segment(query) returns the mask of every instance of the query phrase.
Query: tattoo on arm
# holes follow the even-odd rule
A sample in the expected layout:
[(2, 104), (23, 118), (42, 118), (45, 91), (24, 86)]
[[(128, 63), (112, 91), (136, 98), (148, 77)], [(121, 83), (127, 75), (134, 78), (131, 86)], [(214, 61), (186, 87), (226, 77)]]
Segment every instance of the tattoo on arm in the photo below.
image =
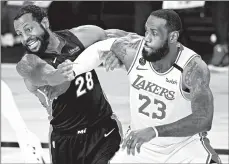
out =
[(111, 50), (120, 61), (128, 68), (131, 64), (134, 59), (135, 54), (136, 56), (137, 49), (138, 49), (140, 44), (142, 40), (142, 38), (137, 35), (130, 35), (123, 37), (119, 38), (115, 41), (111, 47)]
[(51, 72), (55, 70), (52, 66), (48, 64), (43, 60), (37, 56), (32, 54), (26, 54), (17, 65), (16, 68), (18, 73), (24, 78), (28, 80), (34, 85), (38, 86), (42, 86), (47, 84), (46, 78), (50, 75)]
[(170, 124), (158, 126), (156, 127), (159, 133), (159, 136), (168, 137), (174, 136), (175, 137), (181, 137), (190, 136), (198, 133), (207, 131), (211, 129), (211, 125), (213, 117), (213, 96), (211, 91), (209, 87), (210, 77), (210, 73), (208, 69), (206, 64), (199, 58), (194, 58), (186, 67), (183, 73), (183, 82), (186, 87), (190, 89), (191, 99), (191, 105), (192, 113), (184, 118)]

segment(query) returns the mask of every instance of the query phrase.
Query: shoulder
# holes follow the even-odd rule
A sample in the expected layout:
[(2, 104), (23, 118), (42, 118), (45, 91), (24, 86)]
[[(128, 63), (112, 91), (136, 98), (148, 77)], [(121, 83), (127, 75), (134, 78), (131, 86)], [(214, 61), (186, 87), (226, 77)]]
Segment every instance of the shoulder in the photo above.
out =
[(184, 85), (190, 89), (191, 89), (197, 86), (197, 85), (208, 86), (209, 86), (210, 80), (210, 72), (208, 68), (206, 63), (199, 57), (194, 57), (186, 66), (184, 69), (183, 74), (183, 81)]
[(105, 31), (101, 28), (97, 26), (93, 25), (83, 25), (85, 26), (81, 26), (74, 28), (70, 29), (69, 31), (71, 32), (81, 41), (85, 48), (89, 47), (89, 46), (98, 41), (100, 41), (106, 39), (106, 35)]

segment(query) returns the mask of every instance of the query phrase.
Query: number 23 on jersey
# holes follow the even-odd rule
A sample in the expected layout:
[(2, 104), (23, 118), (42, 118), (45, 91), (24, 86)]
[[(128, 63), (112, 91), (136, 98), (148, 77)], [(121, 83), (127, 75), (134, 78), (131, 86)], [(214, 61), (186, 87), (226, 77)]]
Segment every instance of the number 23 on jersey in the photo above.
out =
[(138, 109), (138, 112), (149, 117), (151, 117), (150, 114), (151, 116), (151, 114), (143, 110), (146, 108), (146, 107), (152, 103), (155, 105), (155, 108), (153, 107), (154, 112), (152, 113), (152, 119), (157, 119), (161, 120), (165, 118), (166, 114), (166, 107), (165, 103), (160, 100), (159, 100), (155, 98), (153, 102), (151, 102), (151, 99), (147, 96), (140, 94), (139, 95), (139, 100), (144, 102), (143, 103)]
[[(94, 85), (94, 83), (92, 77), (92, 73), (90, 72), (88, 72), (76, 78), (75, 83), (76, 86), (78, 86), (76, 93), (77, 97), (79, 97), (83, 95), (89, 91), (93, 89)], [(86, 84), (86, 85), (83, 84), (87, 83)]]

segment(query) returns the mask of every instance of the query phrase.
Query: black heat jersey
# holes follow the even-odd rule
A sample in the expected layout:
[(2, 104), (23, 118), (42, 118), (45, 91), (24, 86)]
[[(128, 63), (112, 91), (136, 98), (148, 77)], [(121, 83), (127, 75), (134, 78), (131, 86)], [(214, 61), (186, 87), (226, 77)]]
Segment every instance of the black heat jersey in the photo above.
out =
[[(93, 126), (100, 121), (106, 118), (112, 114), (111, 106), (110, 105), (105, 97), (96, 73), (93, 69), (92, 71), (84, 73), (78, 76), (72, 81), (71, 80), (70, 86), (65, 93), (61, 95), (53, 102), (52, 109), (52, 114), (53, 118), (50, 123), (53, 125), (53, 130), (60, 131), (74, 131), (81, 128)], [(65, 40), (65, 46), (62, 48), (61, 55), (52, 53), (46, 53), (41, 55), (40, 57), (51, 65), (57, 68), (58, 65), (67, 59), (74, 61), (80, 54), (84, 50), (84, 46), (82, 44), (74, 34), (67, 30), (55, 32), (60, 39)]]

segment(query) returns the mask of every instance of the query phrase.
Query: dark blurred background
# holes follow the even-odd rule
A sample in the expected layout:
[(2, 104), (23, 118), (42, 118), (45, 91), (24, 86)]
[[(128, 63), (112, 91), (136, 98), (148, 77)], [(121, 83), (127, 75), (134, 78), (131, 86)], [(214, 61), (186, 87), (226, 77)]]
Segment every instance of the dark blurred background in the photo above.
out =
[[(154, 10), (161, 9), (164, 2), (162, 1), (88, 1), (85, 2), (81, 1), (44, 1), (37, 4), (47, 10), (52, 30), (57, 31), (55, 30), (67, 29), (87, 24), (91, 24), (99, 26), (105, 29), (114, 28), (125, 30), (131, 32), (135, 32), (141, 35), (144, 35), (144, 24), (150, 13)], [(213, 54), (214, 47), (217, 43), (216, 28), (216, 24), (213, 20), (213, 14), (219, 12), (220, 8), (216, 11), (213, 10), (216, 2), (206, 1), (203, 6), (187, 7), (175, 9), (183, 20), (184, 31), (180, 39), (181, 43), (199, 53), (206, 62), (210, 64)], [(16, 37), (13, 27), (13, 17), (21, 6), (33, 2), (25, 1), (26, 2), (20, 1), (16, 4), (11, 1), (1, 1), (1, 38), (2, 42), (1, 47), (1, 59), (2, 63), (14, 63), (19, 61), (22, 56), (24, 51), (18, 40)], [(189, 5), (193, 1), (182, 1)], [(228, 35), (228, 29), (225, 35)]]

